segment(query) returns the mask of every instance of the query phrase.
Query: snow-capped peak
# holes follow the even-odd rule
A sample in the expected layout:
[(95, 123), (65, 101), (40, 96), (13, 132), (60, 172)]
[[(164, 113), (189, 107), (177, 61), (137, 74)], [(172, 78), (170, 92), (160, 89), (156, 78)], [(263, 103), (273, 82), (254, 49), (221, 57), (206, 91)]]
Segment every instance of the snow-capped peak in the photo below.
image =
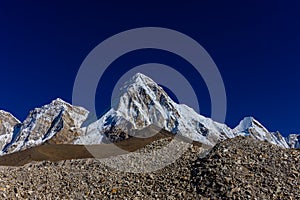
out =
[[(156, 98), (158, 92), (164, 93), (164, 94), (169, 101), (172, 101), (161, 87), (153, 80), (147, 76), (141, 73), (136, 73), (131, 79), (124, 83), (123, 87), (120, 88), (120, 97), (124, 96), (125, 94), (129, 95), (134, 93), (138, 93), (136, 94), (139, 95), (138, 91), (139, 91), (143, 93), (147, 93), (152, 98)], [(142, 90), (142, 91), (139, 90), (143, 89)]]
[[(59, 133), (66, 134), (59, 137), (65, 140), (71, 140), (70, 137), (76, 138), (73, 132), (73, 137), (71, 131), (80, 129), (81, 124), (86, 120), (88, 113), (84, 108), (73, 106), (59, 98), (54, 100), (49, 104), (43, 106), (32, 110), (24, 121), (19, 126), (9, 133), (10, 137), (10, 141), (7, 141), (5, 146), (1, 150), (0, 154), (13, 152), (39, 145), (51, 139)], [(56, 139), (57, 142), (61, 142), (61, 139)]]
[(60, 98), (57, 98), (53, 100), (50, 104), (62, 104), (71, 105), (69, 103)]
[(20, 123), (20, 121), (14, 116), (9, 112), (2, 110), (0, 110), (0, 119), (7, 118), (12, 119), (10, 120), (17, 122), (15, 123)]
[(133, 84), (138, 84), (143, 85), (149, 83), (151, 83), (157, 85), (151, 78), (141, 73), (136, 73), (131, 79), (124, 84), (124, 86), (127, 86)]
[(5, 146), (7, 144), (10, 142), (13, 136), (14, 131), (17, 130), (20, 125), (20, 121), (10, 113), (2, 110), (0, 110), (0, 152)]
[(286, 139), (287, 143), (289, 144), (290, 148), (300, 148), (300, 134), (290, 134)]
[(233, 129), (234, 133), (237, 135), (243, 135), (250, 136), (256, 139), (263, 141), (267, 141), (285, 148), (289, 148), (289, 146), (286, 141), (284, 137), (278, 132), (271, 132), (266, 128), (257, 120), (253, 117), (245, 117), (239, 124), (238, 126)]
[(249, 128), (258, 128), (262, 131), (265, 132), (269, 132), (260, 122), (253, 117), (251, 116), (247, 117), (244, 118), (244, 119), (240, 121), (239, 125), (236, 128), (235, 126), (234, 132), (238, 133), (240, 132), (244, 132), (249, 130)]
[(118, 116), (128, 121), (134, 129), (141, 129), (153, 124), (171, 131), (176, 129), (176, 120), (179, 116), (179, 114), (175, 107), (175, 104), (172, 100), (162, 88), (150, 78), (140, 73), (137, 73), (128, 81), (123, 86), (120, 91), (120, 98), (119, 96), (117, 107), (114, 109)]
[[(99, 141), (99, 133), (97, 138), (95, 126), (99, 127), (97, 131), (107, 136), (114, 141), (117, 138), (119, 133), (130, 133), (132, 129), (142, 129), (150, 125), (155, 125), (171, 132), (175, 134), (179, 133), (191, 139), (211, 145), (222, 139), (233, 137), (235, 137), (231, 129), (225, 125), (217, 123), (210, 119), (200, 115), (190, 108), (188, 106), (175, 103), (161, 87), (150, 78), (140, 73), (138, 73), (128, 80), (120, 90), (120, 95), (116, 106), (98, 120), (98, 122), (93, 124), (87, 130), (92, 130), (91, 134), (87, 133), (87, 137), (81, 139), (87, 142), (86, 138), (90, 138), (94, 141)], [(94, 137), (90, 137), (93, 133)]]
[(42, 144), (46, 142), (58, 144), (62, 143), (77, 144), (98, 144), (102, 142), (123, 140), (135, 134), (136, 130), (140, 130), (152, 125), (156, 126), (169, 131), (175, 134), (180, 134), (193, 140), (201, 142), (208, 145), (213, 145), (222, 140), (240, 135), (246, 136), (247, 135), (259, 140), (265, 140), (285, 148), (294, 147), (299, 147), (300, 139), (299, 135), (292, 134), (287, 138), (283, 138), (279, 132), (272, 133), (253, 117), (246, 117), (240, 122), (238, 126), (232, 129), (226, 125), (214, 121), (197, 113), (191, 108), (186, 105), (175, 103), (168, 95), (155, 81), (143, 74), (137, 73), (120, 88), (120, 93), (116, 100), (117, 104), (98, 120), (92, 123), (86, 123), (89, 112), (85, 109), (81, 107), (74, 106), (59, 98), (55, 99), (50, 103), (39, 108), (33, 109), (22, 123), (9, 113), (0, 109), (0, 155), (17, 151)]

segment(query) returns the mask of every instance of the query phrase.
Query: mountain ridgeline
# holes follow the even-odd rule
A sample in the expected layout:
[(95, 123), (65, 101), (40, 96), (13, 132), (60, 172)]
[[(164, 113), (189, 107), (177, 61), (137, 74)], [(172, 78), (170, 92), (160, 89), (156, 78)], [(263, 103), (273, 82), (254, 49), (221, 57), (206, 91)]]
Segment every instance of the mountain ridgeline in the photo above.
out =
[(154, 125), (174, 134), (180, 134), (193, 140), (211, 146), (220, 141), (238, 136), (250, 136), (255, 139), (269, 142), (284, 148), (300, 148), (300, 134), (292, 134), (287, 137), (283, 137), (279, 132), (270, 132), (260, 123), (252, 117), (247, 117), (242, 120), (237, 127), (231, 128), (226, 125), (214, 121), (197, 113), (191, 108), (186, 105), (175, 103), (159, 85), (150, 78), (140, 73), (134, 76), (121, 88), (118, 103), (115, 107), (111, 109), (98, 120), (90, 124), (86, 125), (85, 121), (88, 119), (89, 111), (81, 107), (74, 106), (60, 99), (56, 99), (49, 104), (35, 109), (31, 111), (25, 120), (22, 123), (11, 114), (5, 111), (0, 111), (0, 155), (16, 152), (44, 144), (78, 144), (87, 145), (122, 141), (134, 136), (141, 137), (135, 134), (151, 125)]

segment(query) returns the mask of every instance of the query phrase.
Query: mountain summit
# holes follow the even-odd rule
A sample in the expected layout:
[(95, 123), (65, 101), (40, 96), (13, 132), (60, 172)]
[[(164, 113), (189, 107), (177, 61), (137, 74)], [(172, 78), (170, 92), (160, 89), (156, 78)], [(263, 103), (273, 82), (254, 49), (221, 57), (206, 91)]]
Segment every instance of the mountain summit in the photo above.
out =
[(222, 140), (235, 137), (240, 135), (253, 137), (258, 140), (265, 140), (269, 142), (285, 148), (293, 147), (291, 148), (299, 147), (300, 139), (299, 135), (293, 134), (285, 138), (278, 132), (273, 133), (268, 131), (262, 124), (252, 117), (247, 117), (242, 120), (236, 128), (232, 129), (226, 125), (216, 122), (195, 112), (194, 110), (186, 105), (175, 103), (168, 95), (155, 81), (143, 74), (137, 73), (120, 88), (120, 93), (116, 105), (112, 108), (98, 120), (88, 125), (85, 125), (89, 112), (84, 108), (71, 105), (59, 98), (53, 101), (49, 104), (32, 110), (27, 117), (22, 123), (9, 113), (4, 111), (0, 111), (0, 154), (11, 153), (46, 143), (55, 144), (95, 144), (111, 142), (115, 142), (126, 139), (132, 136), (139, 137), (139, 131), (153, 124), (174, 134), (180, 134), (191, 139), (211, 146)]
[(273, 144), (275, 144), (285, 148), (289, 148), (289, 146), (286, 141), (284, 137), (278, 132), (273, 133), (268, 131), (262, 124), (253, 117), (245, 117), (233, 131), (237, 134), (245, 135), (249, 135), (258, 140), (264, 141), (265, 140)]
[[(86, 134), (75, 142), (83, 144), (88, 143), (94, 144), (103, 141), (117, 141), (125, 139), (136, 133), (132, 130), (142, 129), (152, 124), (176, 134), (180, 134), (189, 138), (209, 145), (213, 145), (222, 140), (240, 135), (245, 136), (250, 136), (258, 140), (265, 140), (282, 147), (286, 148), (290, 147), (286, 140), (279, 132), (273, 133), (269, 132), (262, 124), (252, 117), (245, 117), (236, 128), (232, 129), (226, 125), (214, 121), (197, 113), (191, 108), (186, 105), (175, 103), (168, 95), (155, 81), (143, 74), (138, 73), (128, 80), (120, 90), (120, 96), (115, 107), (110, 110), (97, 121), (86, 128)], [(99, 138), (99, 132), (102, 133)]]
[(93, 131), (87, 131), (87, 135), (80, 138), (83, 142), (93, 143), (93, 141), (99, 141), (99, 133), (95, 132), (95, 127), (98, 127), (98, 130), (106, 136), (105, 140), (116, 141), (128, 138), (130, 134), (134, 134), (131, 130), (142, 129), (152, 124), (176, 134), (180, 134), (194, 140), (210, 145), (214, 145), (217, 141), (222, 140), (227, 138), (231, 138), (235, 136), (231, 129), (224, 124), (217, 123), (210, 119), (200, 115), (188, 106), (175, 103), (161, 87), (150, 78), (140, 73), (136, 73), (121, 89), (120, 96), (116, 107), (112, 109), (91, 126)]
[[(7, 124), (6, 132), (1, 133), (6, 140), (1, 140), (1, 142), (5, 141), (1, 146), (1, 154), (10, 153), (18, 151), (42, 144), (52, 139), (56, 141), (56, 143), (68, 143), (73, 141), (76, 136), (81, 132), (80, 127), (87, 117), (88, 111), (83, 108), (73, 106), (59, 98), (51, 102), (51, 103), (40, 108), (36, 108), (30, 112), (26, 118), (23, 123), (21, 123), (11, 115), (6, 115), (10, 120), (5, 120), (5, 123), (1, 123), (1, 127)], [(4, 120), (2, 116), (1, 114), (1, 120)]]

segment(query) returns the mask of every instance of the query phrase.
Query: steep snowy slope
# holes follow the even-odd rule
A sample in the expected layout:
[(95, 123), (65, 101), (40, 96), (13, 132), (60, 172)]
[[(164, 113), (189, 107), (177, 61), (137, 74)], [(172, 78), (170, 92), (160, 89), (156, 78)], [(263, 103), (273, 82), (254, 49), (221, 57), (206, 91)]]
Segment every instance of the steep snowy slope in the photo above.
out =
[(173, 133), (179, 133), (192, 139), (207, 144), (212, 145), (222, 139), (230, 138), (235, 136), (231, 129), (224, 124), (217, 123), (210, 119), (197, 114), (194, 110), (185, 105), (177, 104), (173, 101), (161, 87), (148, 77), (142, 74), (138, 73), (121, 88), (118, 104), (103, 116), (96, 122), (87, 127), (86, 131), (86, 135), (77, 140), (76, 143), (98, 143), (102, 138), (101, 134), (106, 135), (110, 141), (117, 141), (128, 137), (128, 133), (130, 134), (133, 129), (142, 129), (152, 124), (165, 129)]
[(0, 147), (2, 150), (5, 146), (5, 145), (9, 143), (16, 132), (18, 132), (18, 130), (20, 126), (20, 121), (13, 116), (12, 114), (2, 110), (0, 110)]
[(287, 143), (289, 144), (290, 148), (300, 148), (300, 134), (290, 134), (286, 139)]
[(265, 141), (265, 140), (271, 143), (285, 148), (289, 148), (289, 146), (286, 141), (284, 137), (278, 132), (273, 133), (268, 131), (262, 124), (252, 117), (245, 117), (239, 124), (234, 130), (233, 128), (234, 133), (238, 135), (249, 135), (256, 139), (263, 141)]
[(245, 117), (234, 130), (224, 124), (218, 123), (197, 113), (191, 108), (185, 105), (175, 103), (160, 86), (148, 77), (142, 74), (138, 73), (129, 80), (120, 90), (120, 95), (116, 102), (118, 103), (98, 120), (86, 126), (89, 112), (83, 108), (74, 106), (67, 103), (60, 99), (56, 99), (49, 104), (42, 107), (32, 110), (23, 123), (22, 123), (9, 113), (4, 111), (0, 111), (0, 155), (18, 151), (45, 143), (56, 144), (85, 144), (83, 145), (105, 143), (111, 141), (115, 142), (126, 139), (135, 135), (137, 131), (152, 125), (162, 128), (175, 134), (181, 134), (193, 140), (209, 145), (213, 145), (219, 141), (234, 137), (238, 135), (249, 135), (255, 139), (267, 141), (285, 148), (300, 148), (300, 135), (292, 134), (285, 139), (279, 132), (271, 133), (264, 126), (252, 117)]
[(10, 138), (9, 137), (10, 141), (2, 148), (2, 153), (9, 153), (17, 151), (42, 144), (52, 138), (53, 143), (69, 143), (73, 141), (75, 137), (81, 134), (81, 130), (80, 127), (81, 125), (87, 117), (88, 113), (85, 109), (78, 107), (73, 106), (67, 103), (60, 99), (56, 99), (49, 104), (44, 106), (40, 108), (36, 108), (30, 112), (30, 113), (23, 123), (13, 132), (14, 136)]
[(179, 133), (193, 140), (202, 142), (209, 145), (213, 145), (218, 141), (234, 137), (238, 135), (249, 135), (259, 140), (265, 140), (273, 144), (286, 148), (290, 147), (285, 138), (278, 132), (270, 132), (260, 123), (252, 117), (245, 117), (236, 128), (232, 129), (223, 124), (218, 123), (197, 113), (191, 108), (185, 105), (175, 103), (160, 86), (159, 86), (150, 78), (142, 74), (138, 73), (127, 82), (120, 90), (120, 96), (117, 104), (108, 112), (97, 121), (85, 129), (85, 135), (76, 140), (76, 143), (83, 144), (95, 144), (101, 142), (124, 140), (135, 133), (131, 130), (144, 128), (152, 124), (165, 129), (173, 133)]

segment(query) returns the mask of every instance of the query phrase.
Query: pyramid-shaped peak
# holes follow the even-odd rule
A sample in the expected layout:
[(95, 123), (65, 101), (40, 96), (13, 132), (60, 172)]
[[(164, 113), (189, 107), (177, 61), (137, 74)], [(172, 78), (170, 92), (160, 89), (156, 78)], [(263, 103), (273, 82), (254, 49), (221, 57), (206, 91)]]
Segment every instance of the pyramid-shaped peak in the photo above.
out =
[(0, 115), (10, 115), (12, 114), (8, 112), (3, 110), (0, 110)]
[(58, 109), (62, 109), (62, 108), (66, 110), (71, 111), (72, 109), (72, 113), (74, 110), (74, 112), (78, 112), (85, 116), (85, 115), (90, 112), (84, 108), (80, 106), (75, 106), (67, 102), (60, 98), (57, 98), (54, 100), (49, 104), (43, 106), (42, 108), (49, 109), (54, 109), (52, 108)]
[(248, 125), (249, 127), (252, 126), (255, 121), (258, 121), (252, 116), (246, 116), (248, 117), (244, 117), (244, 118), (241, 122)]
[(130, 79), (129, 83), (134, 84), (147, 84), (151, 83), (156, 84), (155, 81), (154, 81), (149, 77), (141, 73), (137, 73)]
[(144, 88), (149, 88), (149, 85), (151, 88), (156, 87), (154, 88), (159, 88), (160, 91), (161, 89), (155, 81), (154, 81), (149, 77), (141, 73), (137, 73), (133, 76), (127, 81), (124, 84), (120, 89), (121, 94), (128, 91), (129, 88), (135, 88), (133, 89)]
[(267, 129), (257, 120), (252, 116), (247, 116), (249, 117), (246, 117), (242, 120), (241, 120), (239, 124), (235, 129), (235, 130), (242, 131), (246, 130), (250, 128), (259, 127), (266, 130), (267, 132)]
[(69, 103), (60, 98), (58, 98), (54, 99), (51, 103), (53, 104), (55, 103), (58, 104), (68, 104), (69, 106)]
[(0, 119), (12, 119), (12, 120), (17, 122), (20, 123), (20, 121), (14, 116), (9, 112), (2, 110), (0, 110)]
[(132, 77), (135, 78), (143, 78), (141, 79), (149, 78), (149, 77), (139, 72), (137, 73)]

